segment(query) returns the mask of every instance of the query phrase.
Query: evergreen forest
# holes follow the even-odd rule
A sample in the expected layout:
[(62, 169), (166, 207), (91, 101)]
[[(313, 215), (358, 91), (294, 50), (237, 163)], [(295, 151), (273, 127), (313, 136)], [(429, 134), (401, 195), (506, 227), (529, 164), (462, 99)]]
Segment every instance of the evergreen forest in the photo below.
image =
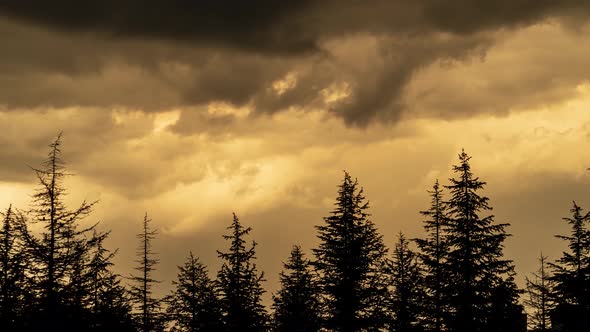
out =
[[(569, 227), (569, 234), (555, 234), (568, 248), (553, 261), (540, 253), (537, 271), (526, 277), (526, 284), (519, 287), (515, 281), (515, 265), (504, 253), (504, 241), (510, 236), (508, 224), (494, 218), (489, 198), (485, 196), (486, 183), (471, 166), (471, 156), (461, 150), (452, 169), (452, 178), (434, 182), (431, 188), (424, 188), (424, 194), (430, 203), (421, 210), (423, 237), (413, 239), (400, 232), (395, 243), (386, 243), (372, 219), (368, 200), (354, 175), (344, 172), (340, 183), (335, 184), (334, 205), (310, 232), (316, 232), (319, 246), (305, 249), (294, 243), (289, 257), (284, 257), (279, 289), (273, 294), (271, 306), (263, 304), (265, 274), (256, 261), (257, 244), (252, 237), (252, 229), (235, 214), (229, 216), (224, 238), (226, 246), (216, 251), (222, 267), (213, 272), (200, 260), (198, 252), (187, 252), (174, 280), (162, 281), (154, 278), (160, 262), (152, 243), (159, 236), (148, 213), (143, 214), (143, 223), (136, 236), (137, 248), (134, 273), (129, 277), (117, 274), (113, 261), (118, 249), (104, 246), (110, 234), (92, 221), (92, 212), (97, 203), (84, 201), (73, 207), (65, 205), (66, 189), (63, 181), (69, 175), (61, 151), (61, 135), (49, 145), (47, 158), (31, 169), (38, 183), (27, 207), (5, 206), (0, 217), (0, 331), (85, 331), (194, 332), (198, 331), (257, 332), (261, 331), (300, 332), (326, 331), (345, 332), (367, 331), (434, 332), (587, 331), (590, 324), (590, 214), (573, 201), (569, 214), (561, 221)], [(158, 296), (155, 287), (162, 282), (172, 283), (172, 290), (167, 296)]]

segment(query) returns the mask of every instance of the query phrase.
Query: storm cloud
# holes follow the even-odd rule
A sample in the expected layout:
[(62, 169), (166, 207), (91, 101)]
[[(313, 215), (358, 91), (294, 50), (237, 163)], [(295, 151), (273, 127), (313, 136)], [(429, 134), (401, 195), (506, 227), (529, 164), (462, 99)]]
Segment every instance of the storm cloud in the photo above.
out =
[(6, 16), (47, 25), (66, 32), (86, 32), (97, 33), (110, 38), (142, 38), (181, 41), (202, 45), (226, 46), (266, 53), (297, 53), (317, 49), (321, 39), (337, 37), (353, 33), (388, 33), (447, 32), (459, 34), (471, 34), (482, 30), (525, 25), (547, 17), (579, 14), (588, 10), (590, 6), (585, 1), (571, 0), (557, 2), (550, 0), (451, 1), (433, 0), (406, 1), (402, 0), (291, 0), (281, 1), (265, 0), (243, 1), (231, 0), (198, 2), (186, 0), (160, 1), (146, 1), (134, 0), (118, 1), (110, 0), (85, 4), (69, 0), (62, 0), (40, 3), (30, 0), (18, 1), (5, 1), (0, 6), (0, 12)]
[[(0, 36), (5, 43), (0, 58), (0, 104), (6, 110), (77, 106), (162, 112), (177, 108), (192, 112), (204, 109), (207, 104), (222, 102), (232, 106), (249, 108), (252, 116), (273, 114), (295, 108), (305, 111), (324, 111), (354, 126), (366, 126), (373, 122), (396, 122), (402, 117), (426, 113), (448, 118), (490, 111), (471, 100), (462, 101), (457, 92), (451, 95), (456, 110), (445, 107), (427, 112), (417, 112), (407, 90), (423, 70), (441, 63), (462, 63), (482, 59), (491, 48), (515, 31), (543, 22), (579, 27), (584, 26), (590, 6), (582, 1), (519, 0), (515, 1), (400, 1), (383, 0), (357, 1), (351, 0), (259, 1), (104, 1), (85, 4), (65, 0), (48, 2), (8, 1), (0, 3)], [(584, 72), (567, 82), (574, 85), (588, 78)], [(442, 82), (431, 95), (448, 94)], [(507, 106), (497, 112), (506, 113)]]

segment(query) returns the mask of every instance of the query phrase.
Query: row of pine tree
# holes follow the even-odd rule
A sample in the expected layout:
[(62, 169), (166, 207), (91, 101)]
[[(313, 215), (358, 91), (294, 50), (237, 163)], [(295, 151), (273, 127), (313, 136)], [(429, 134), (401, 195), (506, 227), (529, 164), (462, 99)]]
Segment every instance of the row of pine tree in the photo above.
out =
[(0, 237), (0, 331), (7, 331), (300, 331), (394, 331), (509, 332), (526, 330), (527, 319), (521, 298), (527, 307), (529, 328), (536, 331), (584, 331), (590, 316), (590, 216), (574, 203), (571, 217), (565, 219), (571, 227), (571, 235), (560, 236), (569, 246), (560, 259), (551, 263), (541, 254), (539, 271), (528, 278), (525, 291), (516, 287), (514, 263), (503, 256), (503, 243), (508, 236), (506, 224), (495, 222), (488, 199), (480, 193), (486, 184), (472, 173), (469, 156), (463, 151), (447, 185), (441, 186), (437, 181), (429, 192), (431, 205), (423, 212), (425, 237), (410, 240), (401, 232), (390, 254), (370, 216), (368, 203), (358, 182), (346, 172), (339, 186), (334, 209), (317, 228), (319, 244), (309, 259), (299, 246), (294, 246), (280, 276), (280, 288), (273, 296), (272, 308), (268, 311), (262, 302), (264, 275), (256, 265), (256, 242), (247, 240), (251, 229), (243, 225), (235, 214), (225, 237), (229, 248), (217, 253), (223, 263), (214, 280), (199, 258), (190, 253), (178, 270), (172, 293), (161, 299), (152, 292), (157, 281), (152, 277), (159, 261), (151, 243), (157, 235), (146, 213), (138, 241), (136, 273), (126, 279), (114, 272), (112, 260), (116, 252), (103, 247), (110, 233), (98, 231), (97, 225), (83, 226), (96, 202), (83, 202), (75, 209), (65, 207), (63, 179), (68, 175), (61, 157), (61, 135), (50, 146), (48, 157), (35, 172), (39, 185), (27, 210), (8, 207), (4, 213)]

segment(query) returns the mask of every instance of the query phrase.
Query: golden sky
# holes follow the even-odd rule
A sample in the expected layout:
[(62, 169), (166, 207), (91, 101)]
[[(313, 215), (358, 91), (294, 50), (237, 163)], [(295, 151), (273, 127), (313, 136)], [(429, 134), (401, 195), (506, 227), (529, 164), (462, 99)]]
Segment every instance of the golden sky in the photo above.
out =
[(47, 151), (47, 145), (63, 130), (63, 154), (71, 172), (77, 174), (67, 181), (72, 205), (83, 199), (101, 200), (90, 220), (101, 222), (100, 228), (111, 229), (110, 247), (119, 249), (116, 268), (125, 275), (131, 272), (137, 231), (146, 210), (161, 233), (154, 245), (162, 260), (157, 274), (165, 291), (190, 249), (215, 272), (219, 266), (215, 250), (227, 247), (221, 237), (234, 211), (252, 231), (252, 238), (257, 241), (259, 266), (267, 275), (266, 289), (275, 291), (279, 272), (293, 244), (301, 244), (307, 252), (316, 245), (315, 228), (331, 210), (344, 169), (359, 179), (371, 204), (372, 217), (390, 248), (400, 229), (410, 237), (422, 236), (420, 210), (429, 207), (427, 192), (437, 178), (445, 185), (462, 147), (472, 156), (474, 172), (489, 184), (485, 190), (498, 221), (511, 223), (505, 250), (507, 257), (515, 260), (520, 281), (536, 268), (536, 259), (542, 250), (551, 259), (558, 258), (565, 245), (553, 235), (569, 231), (561, 218), (567, 216), (573, 200), (590, 209), (590, 76), (589, 10), (575, 1), (496, 1), (492, 2), (388, 1), (285, 1), (283, 6), (260, 0), (265, 10), (238, 5), (232, 11), (212, 4), (202, 8), (159, 8), (160, 16), (148, 11), (129, 16), (132, 8), (109, 3), (62, 11), (43, 5), (0, 5), (0, 167), (0, 203), (26, 208), (36, 180), (27, 165), (39, 165)]

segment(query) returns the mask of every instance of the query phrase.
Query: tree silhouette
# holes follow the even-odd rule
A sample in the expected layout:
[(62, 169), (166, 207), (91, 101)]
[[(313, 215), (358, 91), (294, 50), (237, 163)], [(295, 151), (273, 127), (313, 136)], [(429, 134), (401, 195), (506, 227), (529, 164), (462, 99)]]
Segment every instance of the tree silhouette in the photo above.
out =
[(0, 326), (9, 330), (17, 330), (22, 327), (21, 324), (24, 320), (27, 307), (31, 294), (28, 294), (29, 287), (25, 273), (27, 263), (26, 249), (20, 231), (24, 226), (24, 217), (10, 205), (2, 215), (2, 224), (0, 230)]
[(557, 235), (556, 237), (565, 241), (568, 243), (568, 251), (563, 252), (562, 257), (550, 265), (555, 273), (551, 279), (555, 282), (555, 299), (557, 304), (554, 314), (567, 331), (583, 331), (587, 326), (587, 318), (590, 313), (590, 230), (588, 226), (590, 219), (589, 214), (583, 212), (582, 208), (573, 201), (573, 206), (570, 211), (572, 215), (571, 217), (563, 218), (571, 227), (570, 235), (566, 236), (562, 235)]
[(512, 261), (503, 259), (503, 242), (509, 235), (504, 231), (508, 224), (495, 224), (492, 215), (481, 217), (481, 213), (492, 209), (488, 203), (489, 198), (477, 194), (487, 184), (472, 174), (469, 157), (463, 150), (459, 157), (459, 163), (452, 168), (457, 177), (449, 179), (452, 184), (445, 186), (450, 192), (450, 198), (447, 203), (449, 216), (446, 233), (449, 249), (446, 267), (451, 281), (448, 291), (452, 316), (449, 323), (451, 330), (461, 332), (487, 331), (494, 327), (507, 329), (507, 326), (496, 326), (506, 323), (507, 316), (516, 316), (518, 291), (513, 279), (514, 269)]
[(391, 302), (393, 317), (392, 331), (403, 332), (422, 331), (422, 327), (421, 316), (423, 311), (424, 291), (424, 284), (422, 275), (417, 256), (409, 247), (409, 242), (401, 231), (393, 252), (393, 259), (391, 263), (391, 274), (393, 290)]
[(162, 321), (160, 316), (161, 300), (154, 297), (153, 292), (153, 285), (160, 282), (152, 277), (159, 260), (155, 257), (155, 253), (152, 248), (152, 242), (157, 234), (157, 231), (151, 229), (150, 224), (151, 220), (146, 213), (144, 216), (142, 232), (136, 236), (139, 240), (139, 245), (137, 251), (137, 258), (136, 263), (138, 264), (135, 270), (139, 272), (139, 275), (132, 275), (130, 279), (133, 283), (130, 292), (132, 300), (139, 312), (136, 320), (141, 332), (152, 332), (162, 328)]
[(563, 218), (571, 227), (571, 234), (568, 236), (558, 235), (557, 237), (568, 242), (569, 251), (564, 252), (561, 257), (553, 266), (555, 270), (554, 280), (556, 281), (557, 300), (559, 304), (567, 304), (586, 305), (590, 283), (590, 279), (587, 274), (590, 263), (590, 231), (587, 226), (589, 219), (589, 215), (583, 212), (582, 208), (574, 202), (571, 211), (572, 217)]
[(325, 224), (317, 227), (320, 244), (314, 251), (316, 258), (314, 264), (320, 275), (320, 285), (323, 295), (323, 301), (326, 307), (325, 316), (325, 328), (337, 332), (376, 330), (383, 327), (387, 321), (386, 303), (387, 297), (386, 248), (372, 221), (369, 220), (368, 205), (363, 194), (363, 189), (359, 188), (357, 180), (352, 180), (349, 174), (345, 172), (343, 180), (339, 187), (338, 195), (335, 207), (330, 216), (324, 218)]
[(111, 252), (104, 248), (102, 241), (100, 241), (92, 256), (87, 273), (91, 291), (88, 303), (88, 307), (92, 315), (89, 323), (88, 331), (130, 331), (134, 330), (131, 314), (131, 306), (127, 292), (121, 283), (121, 277), (110, 269), (113, 265), (112, 260), (116, 252)]
[(206, 267), (191, 252), (183, 266), (178, 266), (178, 271), (177, 280), (172, 282), (176, 287), (172, 294), (168, 300), (169, 305), (168, 312), (173, 319), (174, 323), (174, 331), (185, 332), (222, 331), (221, 308), (216, 292), (214, 283), (209, 277)]
[[(209, 278), (207, 268), (192, 253), (178, 269), (173, 292), (165, 301), (168, 306), (163, 312), (164, 301), (154, 296), (154, 272), (158, 263), (152, 244), (157, 234), (146, 213), (138, 240), (136, 275), (129, 277), (132, 284), (128, 292), (113, 267), (114, 252), (104, 247), (110, 233), (97, 232), (95, 224), (83, 228), (80, 223), (91, 213), (95, 203), (84, 202), (72, 211), (64, 202), (67, 194), (63, 183), (68, 174), (61, 156), (61, 138), (60, 134), (51, 144), (47, 159), (35, 171), (39, 185), (33, 196), (30, 210), (24, 214), (11, 206), (0, 215), (0, 327), (1, 331), (120, 331), (124, 332), (187, 331), (315, 331), (355, 332), (359, 331), (512, 332), (525, 330), (523, 308), (518, 303), (520, 291), (516, 286), (514, 264), (502, 256), (507, 224), (495, 223), (487, 197), (480, 195), (486, 184), (472, 173), (469, 156), (462, 151), (447, 189), (450, 197), (446, 201), (437, 180), (430, 192), (431, 205), (422, 213), (425, 238), (414, 239), (420, 251), (415, 253), (402, 232), (394, 248), (392, 260), (387, 260), (387, 250), (368, 212), (369, 206), (358, 181), (345, 172), (339, 187), (334, 209), (317, 228), (319, 242), (313, 263), (307, 259), (299, 246), (294, 246), (280, 276), (280, 288), (273, 297), (273, 320), (270, 324), (262, 300), (264, 275), (256, 266), (256, 241), (249, 245), (245, 239), (252, 229), (243, 227), (236, 215), (223, 238), (230, 242), (228, 252), (216, 251), (223, 262), (215, 281)], [(523, 301), (531, 310), (530, 328), (536, 331), (586, 332), (590, 315), (590, 215), (574, 202), (570, 217), (564, 218), (571, 228), (570, 234), (556, 236), (567, 243), (568, 248), (556, 262), (551, 263), (541, 254), (538, 270), (526, 280), (528, 297)]]
[(69, 210), (64, 203), (64, 199), (67, 193), (63, 185), (64, 178), (68, 175), (65, 170), (65, 165), (61, 157), (61, 133), (50, 146), (50, 151), (41, 168), (33, 168), (37, 176), (39, 187), (33, 197), (33, 204), (29, 213), (36, 222), (42, 225), (43, 231), (40, 237), (24, 234), (32, 261), (28, 269), (33, 275), (39, 298), (38, 314), (43, 318), (32, 320), (44, 328), (59, 328), (63, 331), (80, 329), (81, 314), (84, 310), (81, 299), (88, 290), (80, 287), (82, 282), (80, 274), (87, 263), (85, 259), (98, 241), (93, 234), (96, 224), (80, 230), (79, 223), (92, 212), (92, 208), (96, 202), (88, 203), (84, 200), (76, 210)]
[(548, 266), (547, 257), (541, 253), (539, 260), (539, 269), (532, 275), (532, 279), (526, 277), (526, 290), (528, 297), (524, 302), (527, 307), (531, 310), (528, 323), (529, 329), (538, 332), (546, 332), (551, 330), (551, 323), (550, 312), (555, 308), (553, 297), (554, 282), (551, 280), (551, 276), (548, 270)]
[(447, 226), (448, 218), (446, 211), (446, 207), (438, 180), (436, 180), (432, 190), (428, 192), (431, 198), (431, 205), (429, 209), (419, 212), (427, 218), (423, 223), (426, 237), (422, 239), (414, 239), (420, 250), (419, 256), (422, 267), (424, 271), (424, 283), (426, 294), (426, 299), (424, 307), (424, 325), (429, 331), (439, 332), (445, 329), (444, 320), (444, 314), (447, 310), (446, 299), (444, 295), (445, 286), (450, 282), (446, 273), (446, 262), (448, 255), (448, 247), (444, 232)]
[(496, 332), (496, 331), (517, 332), (526, 330), (527, 326), (526, 315), (524, 311), (524, 307), (519, 303), (520, 295), (523, 292), (517, 286), (514, 279), (516, 273), (512, 271), (503, 276), (493, 275), (484, 278), (484, 284), (488, 286), (491, 290), (489, 309), (486, 325), (483, 331)]
[(280, 279), (281, 287), (277, 293), (273, 298), (274, 319), (273, 324), (274, 330), (280, 332), (310, 332), (319, 331), (321, 326), (320, 315), (321, 309), (318, 294), (317, 282), (312, 274), (310, 262), (305, 258), (300, 246), (295, 245), (292, 249), (289, 259), (284, 265), (284, 269), (280, 274)]
[(260, 283), (264, 281), (264, 273), (258, 274), (256, 265), (253, 261), (255, 257), (256, 242), (253, 241), (251, 246), (247, 248), (244, 238), (251, 231), (250, 227), (244, 229), (234, 212), (232, 224), (227, 228), (231, 233), (222, 237), (231, 242), (228, 252), (217, 251), (219, 256), (224, 262), (217, 276), (217, 283), (220, 293), (226, 331), (242, 331), (247, 332), (262, 331), (266, 330), (267, 320), (265, 309), (261, 302), (261, 297), (264, 291)]

